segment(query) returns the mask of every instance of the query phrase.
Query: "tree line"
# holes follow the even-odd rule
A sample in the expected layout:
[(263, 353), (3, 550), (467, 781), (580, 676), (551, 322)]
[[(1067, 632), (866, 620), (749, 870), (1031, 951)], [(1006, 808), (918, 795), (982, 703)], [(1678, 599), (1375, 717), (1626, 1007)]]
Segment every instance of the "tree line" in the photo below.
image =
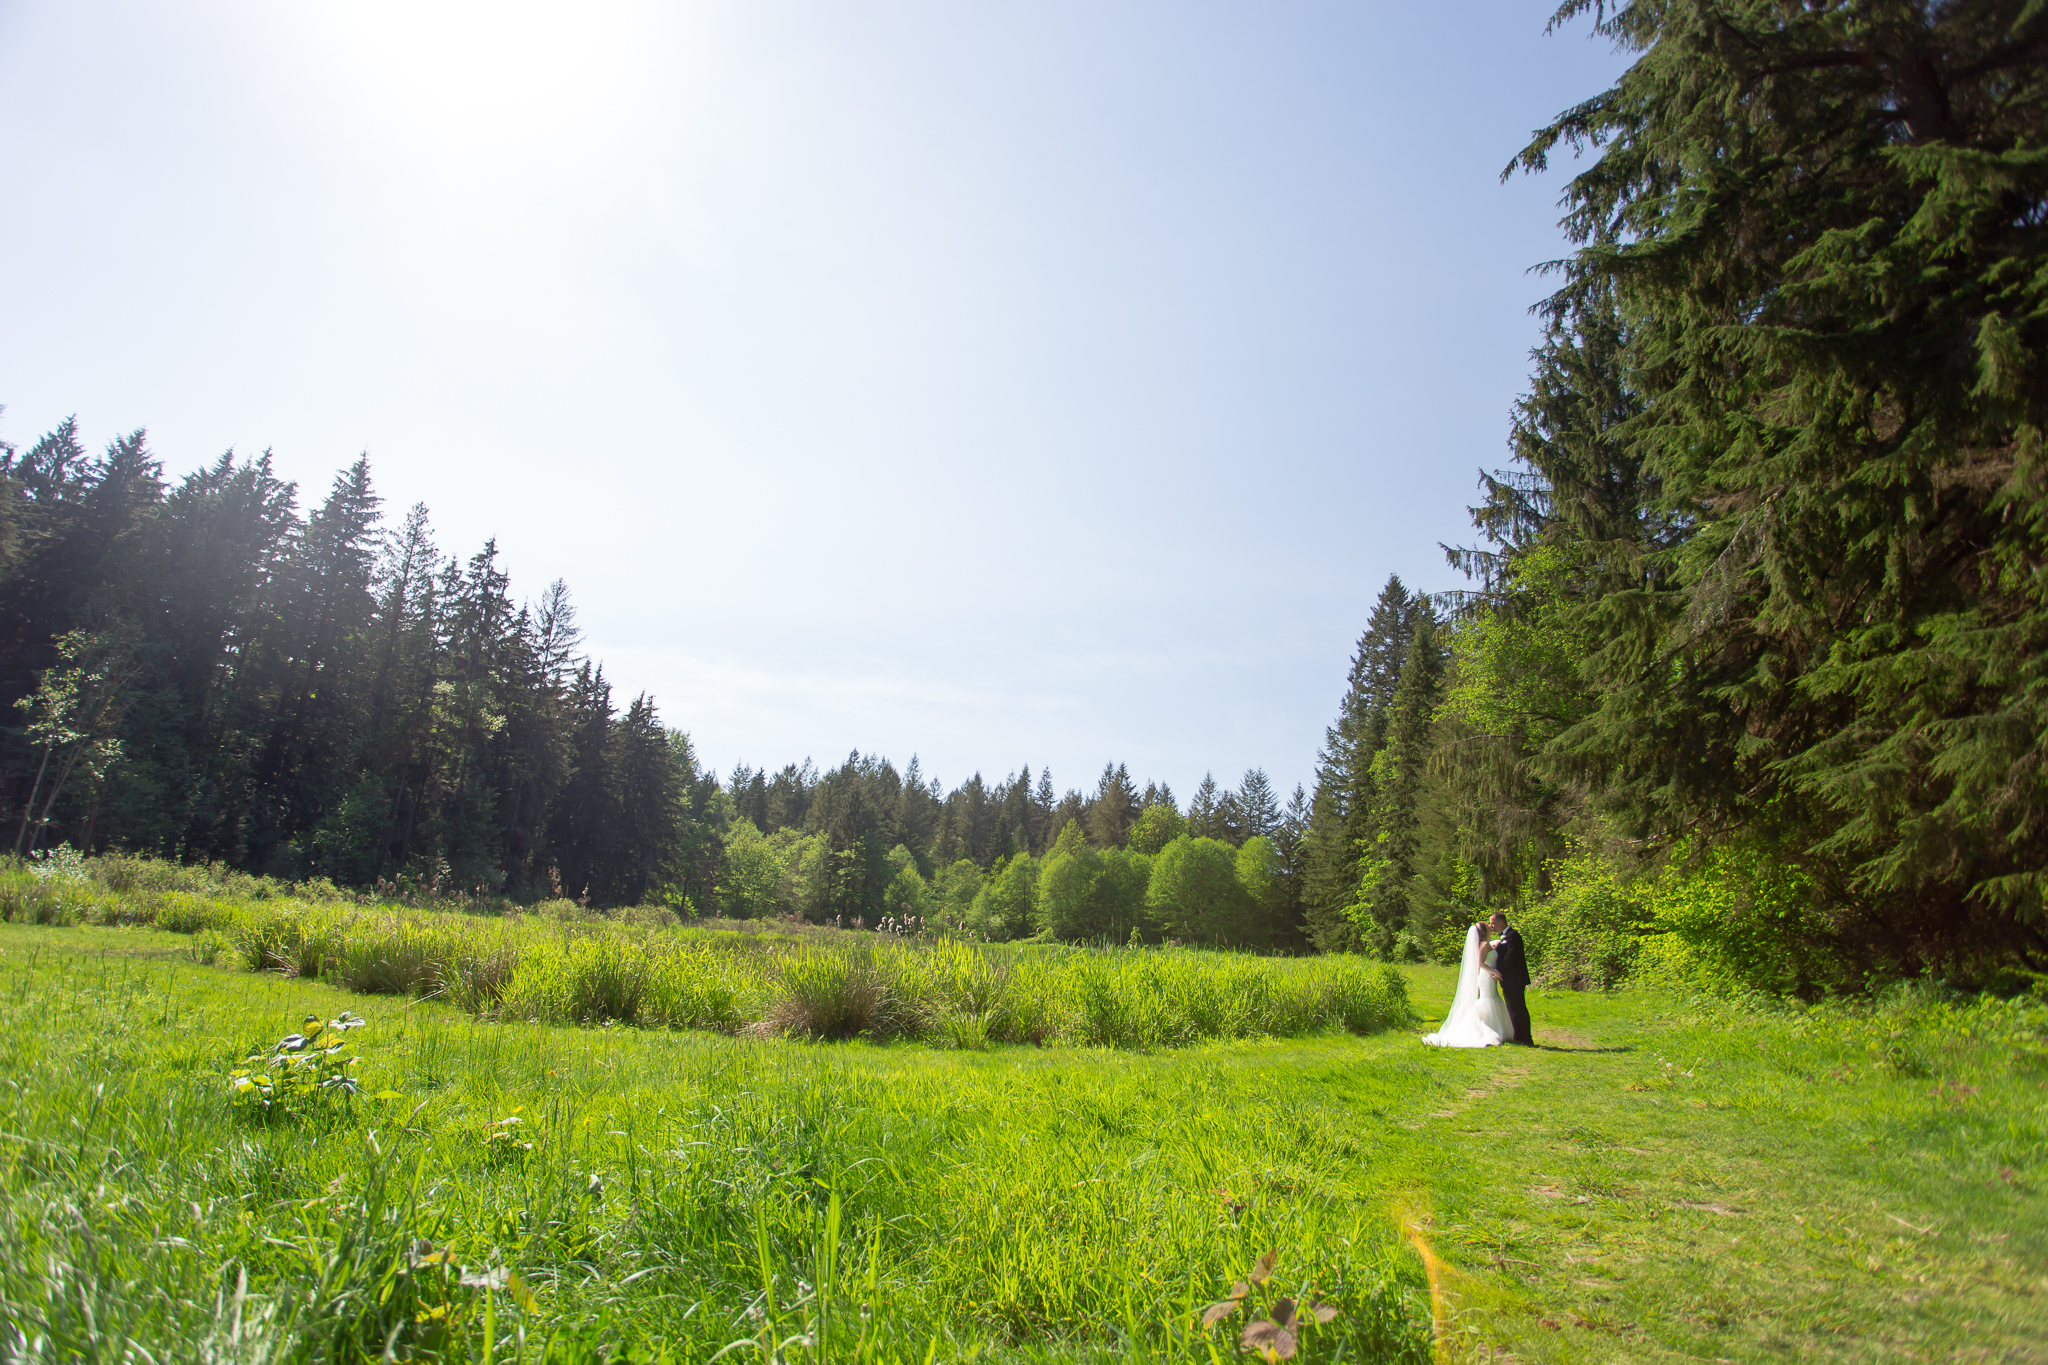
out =
[(651, 697), (617, 698), (601, 667), (583, 653), (567, 588), (557, 581), (535, 601), (515, 602), (493, 542), (465, 558), (440, 554), (423, 507), (386, 529), (366, 459), (355, 462), (308, 513), (269, 459), (227, 456), (171, 484), (138, 430), (90, 456), (69, 419), (24, 451), (0, 445), (0, 702), (13, 722), (0, 735), (0, 816), (17, 855), (64, 841), (86, 848), (118, 846), (185, 860), (215, 860), (282, 877), (505, 895), (565, 894), (601, 903), (634, 902), (669, 887), (708, 883), (712, 870), (702, 822), (719, 783), (699, 770), (687, 738), (663, 726)]
[[(967, 914), (984, 881), (1066, 850), (1149, 859), (1177, 839), (1294, 850), (1305, 807), (1300, 791), (1284, 812), (1261, 769), (1228, 790), (1206, 776), (1184, 814), (1165, 783), (1136, 784), (1123, 764), (1107, 764), (1093, 790), (1058, 793), (1045, 769), (945, 788), (920, 769), (857, 753), (822, 773), (808, 760), (771, 772), (741, 765), (722, 783), (644, 694), (621, 703), (582, 643), (568, 589), (559, 579), (533, 600), (516, 601), (493, 541), (465, 558), (438, 551), (424, 506), (387, 526), (366, 458), (354, 463), (309, 512), (265, 456), (222, 459), (170, 484), (139, 430), (90, 455), (70, 419), (23, 451), (0, 443), (0, 699), (13, 723), (0, 730), (0, 814), (17, 856), (64, 843), (231, 864), (277, 877), (526, 900), (565, 897), (600, 907), (654, 902), (698, 914), (786, 915), (869, 924), (958, 904), (954, 925), (1002, 938), (1022, 931), (1029, 916)], [(1235, 941), (1289, 942), (1290, 909), (1258, 884), (1274, 926), (1227, 918), (1198, 930)], [(1103, 927), (1071, 914), (1060, 923), (1084, 937)]]
[(736, 919), (780, 915), (861, 927), (910, 925), (967, 932), (991, 941), (1042, 934), (1073, 941), (1193, 941), (1287, 950), (1305, 948), (1299, 919), (1307, 800), (1299, 788), (1283, 809), (1264, 770), (1249, 770), (1235, 789), (1223, 789), (1207, 774), (1183, 812), (1167, 784), (1150, 782), (1140, 791), (1124, 764), (1106, 764), (1092, 792), (1070, 789), (1058, 796), (1049, 772), (1025, 767), (992, 784), (977, 773), (951, 792), (923, 774), (915, 757), (901, 773), (885, 758), (854, 753), (838, 768), (821, 774), (807, 761), (772, 774), (741, 764), (725, 787), (732, 817), (723, 832), (717, 910)]

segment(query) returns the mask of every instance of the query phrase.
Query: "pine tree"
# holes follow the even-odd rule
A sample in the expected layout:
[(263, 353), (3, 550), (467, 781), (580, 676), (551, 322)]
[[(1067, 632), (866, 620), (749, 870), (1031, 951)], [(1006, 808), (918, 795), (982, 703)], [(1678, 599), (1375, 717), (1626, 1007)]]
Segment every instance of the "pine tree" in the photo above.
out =
[(1099, 848), (1119, 848), (1124, 845), (1137, 819), (1139, 811), (1136, 789), (1126, 767), (1120, 764), (1108, 764), (1102, 773), (1095, 796), (1088, 808), (1084, 823), (1090, 840)]
[(1030, 770), (1027, 764), (1021, 772), (1008, 778), (999, 788), (999, 802), (994, 840), (997, 856), (1007, 856), (1031, 851), (1032, 833), (1030, 818)]
[[(2048, 385), (2042, 382), (2048, 329), (2048, 8), (2018, 0), (1932, 6), (1574, 1), (1558, 18), (1592, 9), (1598, 29), (1638, 56), (1612, 89), (1567, 111), (1517, 158), (1537, 170), (1560, 145), (1600, 152), (1568, 185), (1566, 227), (1579, 243), (1548, 316), (1592, 345), (1588, 323), (1622, 317), (1625, 382), (1642, 409), (1623, 429), (1652, 515), (1671, 530), (1616, 566), (1630, 581), (1601, 590), (1598, 640), (1580, 668), (1598, 706), (1549, 747), (1612, 815), (1655, 837), (1740, 831), (1798, 860), (1827, 892), (1839, 951), (1901, 969), (1995, 950), (2048, 966), (2048, 586), (2035, 568), (2048, 553)], [(1535, 451), (1553, 509), (1604, 496), (1612, 459), (1588, 468)]]
[(615, 786), (610, 802), (610, 861), (604, 872), (602, 900), (611, 904), (640, 904), (660, 891), (666, 881), (679, 872), (691, 774), (680, 767), (680, 756), (660, 722), (652, 701), (644, 693), (634, 699), (610, 738), (607, 766)]
[(1034, 833), (1033, 852), (1042, 855), (1061, 832), (1053, 823), (1057, 800), (1049, 769), (1041, 769), (1031, 801), (1031, 816)]
[(1236, 794), (1236, 842), (1240, 844), (1254, 837), (1271, 837), (1280, 826), (1281, 812), (1269, 778), (1261, 767), (1246, 771)]
[(1198, 838), (1222, 839), (1229, 833), (1224, 821), (1220, 789), (1212, 773), (1206, 773), (1191, 799), (1187, 814), (1188, 835)]
[(1350, 913), (1368, 947), (1383, 959), (1416, 954), (1401, 950), (1413, 918), (1425, 781), (1432, 747), (1432, 723), (1443, 694), (1444, 653), (1427, 600), (1422, 598), (1387, 720), (1387, 742), (1373, 761), (1373, 798), (1368, 814), (1368, 831), (1360, 845), (1360, 880)]
[(1370, 835), (1369, 816), (1374, 799), (1372, 763), (1385, 743), (1387, 716), (1418, 613), (1417, 602), (1395, 575), (1390, 577), (1379, 596), (1353, 659), (1336, 723), (1328, 731), (1319, 759), (1307, 833), (1304, 840), (1303, 911), (1312, 943), (1321, 951), (1354, 951), (1361, 943), (1349, 909), (1358, 896), (1360, 844)]

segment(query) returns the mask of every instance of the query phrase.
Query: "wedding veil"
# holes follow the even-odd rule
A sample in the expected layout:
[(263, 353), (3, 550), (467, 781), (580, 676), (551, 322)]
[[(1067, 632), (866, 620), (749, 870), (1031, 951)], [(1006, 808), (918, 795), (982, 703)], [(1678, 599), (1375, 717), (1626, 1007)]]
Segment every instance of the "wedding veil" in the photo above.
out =
[(1480, 927), (1476, 923), (1468, 928), (1461, 963), (1460, 974), (1454, 998), (1453, 1015), (1467, 1002), (1477, 1000), (1479, 993), (1480, 947)]
[(1457, 1035), (1458, 1025), (1476, 1012), (1478, 1005), (1480, 961), (1479, 928), (1475, 923), (1468, 930), (1461, 962), (1460, 974), (1451, 1007), (1439, 1032), (1427, 1036), (1424, 1040), (1442, 1045), (1464, 1045), (1450, 1041)]

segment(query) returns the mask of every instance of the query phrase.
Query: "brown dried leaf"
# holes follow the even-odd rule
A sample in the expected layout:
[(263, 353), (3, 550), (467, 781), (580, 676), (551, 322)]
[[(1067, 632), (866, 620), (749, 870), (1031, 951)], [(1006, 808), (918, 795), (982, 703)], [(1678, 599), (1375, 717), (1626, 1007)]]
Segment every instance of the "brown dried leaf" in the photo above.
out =
[(1249, 1324), (1240, 1336), (1239, 1347), (1242, 1352), (1256, 1352), (1268, 1361), (1293, 1359), (1297, 1350), (1297, 1339), (1294, 1333), (1271, 1322), (1261, 1320)]
[(1226, 1297), (1236, 1300), (1243, 1300), (1250, 1292), (1250, 1287), (1245, 1281), (1238, 1281), (1233, 1286)]
[(1270, 1250), (1259, 1257), (1248, 1277), (1253, 1284), (1264, 1284), (1272, 1275), (1277, 1263), (1277, 1250)]
[(1202, 1315), (1202, 1324), (1204, 1328), (1212, 1327), (1220, 1320), (1238, 1311), (1242, 1304), (1237, 1299), (1227, 1299), (1210, 1305)]
[(1339, 1310), (1333, 1305), (1321, 1303), (1311, 1304), (1309, 1311), (1318, 1325), (1326, 1325), (1335, 1319), (1339, 1314)]
[(1292, 1329), (1295, 1325), (1296, 1305), (1294, 1299), (1283, 1297), (1274, 1302), (1271, 1312), (1272, 1320), (1283, 1329)]

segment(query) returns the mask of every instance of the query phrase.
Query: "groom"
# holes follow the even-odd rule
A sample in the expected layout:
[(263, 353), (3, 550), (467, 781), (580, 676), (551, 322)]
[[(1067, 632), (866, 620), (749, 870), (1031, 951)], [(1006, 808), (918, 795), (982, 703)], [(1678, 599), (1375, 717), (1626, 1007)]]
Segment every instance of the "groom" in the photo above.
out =
[(1524, 993), (1530, 982), (1522, 940), (1518, 932), (1509, 926), (1507, 916), (1497, 910), (1490, 918), (1489, 927), (1496, 942), (1494, 967), (1490, 970), (1500, 984), (1501, 994), (1514, 1029), (1513, 1043), (1533, 1047), (1530, 1018)]

